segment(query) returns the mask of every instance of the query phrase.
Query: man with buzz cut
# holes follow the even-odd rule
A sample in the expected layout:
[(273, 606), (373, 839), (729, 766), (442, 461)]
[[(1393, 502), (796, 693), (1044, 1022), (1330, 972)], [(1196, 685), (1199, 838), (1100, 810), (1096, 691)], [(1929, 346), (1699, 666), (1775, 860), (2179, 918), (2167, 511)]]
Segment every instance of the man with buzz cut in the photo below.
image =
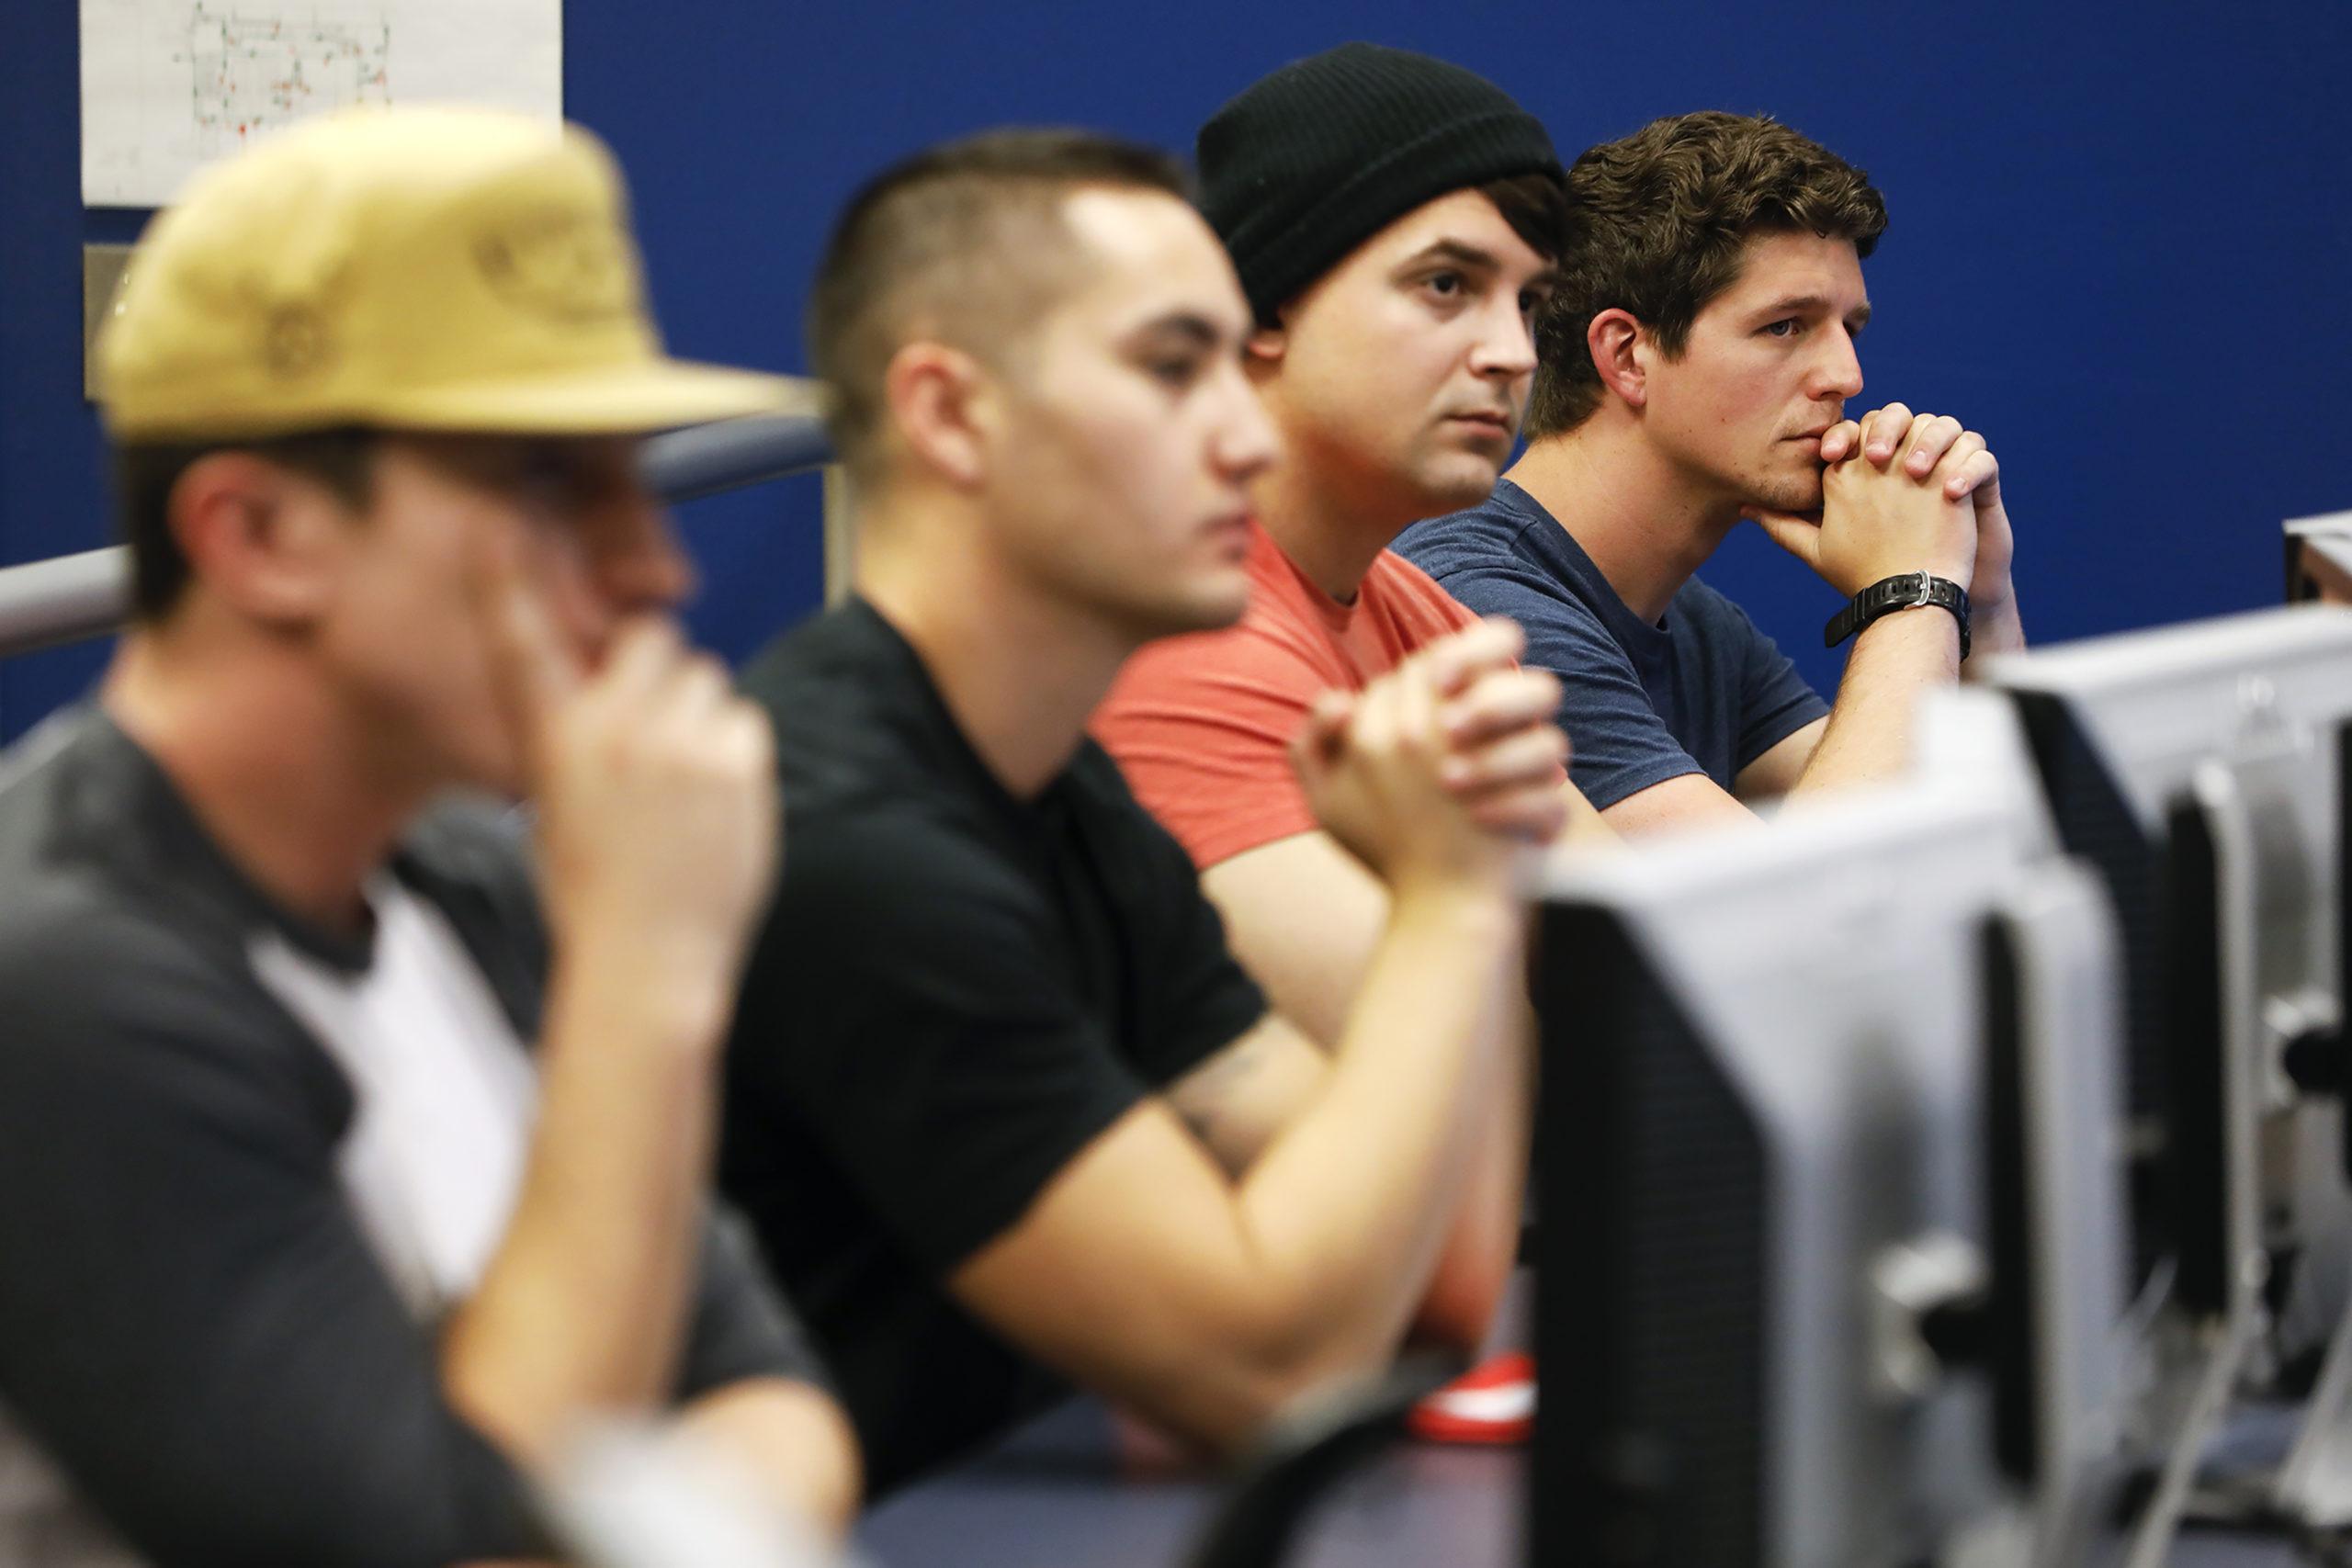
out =
[[(841, 1526), (857, 1495), (849, 1432), (777, 1297), (707, 1201), (718, 1053), (737, 972), (778, 852), (768, 727), (670, 620), (692, 574), (635, 468), (640, 433), (778, 405), (773, 378), (666, 359), (645, 311), (616, 170), (588, 135), (503, 112), (356, 110), (277, 135), (200, 177), (150, 227), (99, 346), (101, 398), (131, 558), (132, 614), (95, 703), (57, 715), (0, 760), (0, 1562), (50, 1565), (232, 1563), (406, 1568), (550, 1556), (578, 1541), (548, 1526), (537, 1500), (589, 1424), (632, 1418), (723, 1455), (769, 1499)], [(535, 801), (537, 887), (500, 814), (443, 797), (456, 788)]]
[[(1530, 660), (1560, 675), (1576, 780), (1610, 825), (1626, 833), (1745, 818), (1753, 804), (1889, 778), (1905, 766), (1912, 715), (1924, 693), (1951, 683), (1970, 655), (2023, 646), (2010, 570), (2011, 534), (1992, 453), (1958, 421), (1890, 404), (1854, 425), (1842, 413), (1863, 386), (1855, 341), (1871, 311), (1860, 269), (1887, 222), (1883, 199), (1860, 171), (1772, 119), (1709, 112), (1667, 118), (1584, 153), (1567, 175), (1577, 219), (1540, 327), (1526, 450), (1490, 498), (1409, 530), (1397, 547), (1473, 610), (1513, 615), (1528, 629)], [(1743, 517), (1754, 517), (1850, 603), (1826, 628), (1830, 641), (1853, 641), (1835, 705), (1824, 704), (1738, 607), (1693, 575)]]
[(1304, 1390), (1383, 1367), (1411, 1331), (1474, 1345), (1510, 1258), (1518, 1203), (1464, 1223), (1484, 1170), (1521, 961), (1512, 862), (1561, 822), (1553, 680), (1517, 670), (1511, 628), (1474, 623), (1358, 693), (1330, 692), (1302, 714), (1293, 758), (1315, 818), (1386, 891), (1387, 908), (1357, 1005), (1321, 1043), (1273, 1012), (1231, 956), (1185, 853), (1142, 808), (1084, 727), (1125, 660), (1154, 638), (1232, 623), (1251, 593), (1250, 487), (1278, 464), (1278, 443), (1239, 363), (1251, 320), (1228, 262), (1168, 158), (1077, 132), (1000, 132), (930, 151), (882, 175), (852, 202), (831, 238), (809, 302), (811, 360), (832, 389), (835, 439), (856, 495), (854, 598), (786, 637), (743, 673), (742, 687), (775, 714), (796, 847), (747, 976), (731, 1049), (722, 1172), (834, 1367), (877, 1489), (906, 1481), (1081, 1385), (1204, 1447), (1234, 1450)]

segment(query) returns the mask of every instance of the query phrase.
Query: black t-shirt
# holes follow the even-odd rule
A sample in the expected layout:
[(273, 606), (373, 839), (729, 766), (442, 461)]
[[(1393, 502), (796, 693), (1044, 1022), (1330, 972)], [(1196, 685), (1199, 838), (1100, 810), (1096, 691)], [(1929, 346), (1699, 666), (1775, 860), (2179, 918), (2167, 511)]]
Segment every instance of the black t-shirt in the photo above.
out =
[(1251, 1028), (1265, 1010), (1262, 996), (1227, 953), (1221, 924), (1180, 846), (1134, 801), (1114, 762), (1090, 739), (1034, 801), (1016, 800), (988, 770), (957, 728), (916, 653), (873, 608), (855, 602), (793, 631), (746, 670), (742, 686), (775, 720), (787, 824), (782, 889), (752, 962), (731, 1051), (720, 1174), (823, 1350), (862, 1438), (871, 1487), (885, 1488), (968, 1448), (1058, 1395), (1062, 1383), (958, 1307), (942, 1282), (959, 1263), (1015, 1224), (1047, 1180), (1132, 1105)]
[[(419, 1321), (362, 1229), (341, 1158), (361, 1111), (352, 1080), (257, 973), (256, 952), (277, 942), (355, 976), (368, 971), (371, 943), (337, 939), (274, 906), (219, 852), (156, 764), (101, 713), (85, 710), (52, 720), (0, 760), (0, 1483), (16, 1473), (20, 1493), (0, 1483), (0, 1539), (87, 1540), (77, 1502), (150, 1561), (426, 1567), (457, 1561), (541, 1555), (546, 1543), (517, 1472), (443, 1396), (433, 1323)], [(390, 873), (447, 921), (520, 1040), (536, 1033), (548, 942), (514, 836), (486, 812), (455, 808), (431, 817), (405, 841)], [(746, 1246), (713, 1215), (676, 1392), (683, 1398), (751, 1376), (812, 1377), (817, 1368)]]

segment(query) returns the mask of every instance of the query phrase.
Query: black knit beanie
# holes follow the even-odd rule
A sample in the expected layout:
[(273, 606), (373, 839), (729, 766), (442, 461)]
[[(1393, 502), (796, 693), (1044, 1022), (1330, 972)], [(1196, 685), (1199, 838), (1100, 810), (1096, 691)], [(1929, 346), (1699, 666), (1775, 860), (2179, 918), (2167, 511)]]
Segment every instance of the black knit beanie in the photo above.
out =
[(1231, 99), (1202, 128), (1195, 147), (1204, 212), (1227, 247), (1253, 311), (1262, 322), (1385, 225), (1431, 199), (1494, 179), (1539, 171), (1565, 183), (1564, 173), (1546, 130), (1503, 91), (1471, 71), (1421, 54), (1352, 41), (1278, 69)]

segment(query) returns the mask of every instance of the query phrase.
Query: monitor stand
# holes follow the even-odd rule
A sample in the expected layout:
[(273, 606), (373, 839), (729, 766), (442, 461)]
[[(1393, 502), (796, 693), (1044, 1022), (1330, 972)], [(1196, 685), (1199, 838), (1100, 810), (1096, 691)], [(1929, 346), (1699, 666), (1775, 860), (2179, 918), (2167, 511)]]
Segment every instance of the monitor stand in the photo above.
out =
[(2272, 1500), (2281, 1513), (2309, 1527), (2329, 1529), (2352, 1525), (2352, 1310), (2347, 1312), (2332, 1338), (2295, 1441), (2274, 1480)]
[(2163, 1568), (2170, 1561), (2175, 1534), (2185, 1518), (2204, 1517), (2194, 1489), (2206, 1454), (2231, 1407), (2251, 1337), (2243, 1322), (2214, 1320), (2199, 1326), (2213, 1341), (2202, 1377), (2182, 1417), (2175, 1441), (2134, 1533), (2126, 1568)]

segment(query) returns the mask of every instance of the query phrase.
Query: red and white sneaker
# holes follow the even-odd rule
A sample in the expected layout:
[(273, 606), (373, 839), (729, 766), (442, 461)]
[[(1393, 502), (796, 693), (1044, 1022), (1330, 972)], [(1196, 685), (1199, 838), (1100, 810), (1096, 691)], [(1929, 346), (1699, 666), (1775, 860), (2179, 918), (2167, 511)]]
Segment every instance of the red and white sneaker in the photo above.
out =
[(1424, 1397), (1409, 1414), (1407, 1428), (1416, 1437), (1432, 1442), (1499, 1445), (1524, 1442), (1532, 1434), (1536, 1392), (1534, 1360), (1527, 1352), (1510, 1352), (1492, 1357), (1459, 1378)]

